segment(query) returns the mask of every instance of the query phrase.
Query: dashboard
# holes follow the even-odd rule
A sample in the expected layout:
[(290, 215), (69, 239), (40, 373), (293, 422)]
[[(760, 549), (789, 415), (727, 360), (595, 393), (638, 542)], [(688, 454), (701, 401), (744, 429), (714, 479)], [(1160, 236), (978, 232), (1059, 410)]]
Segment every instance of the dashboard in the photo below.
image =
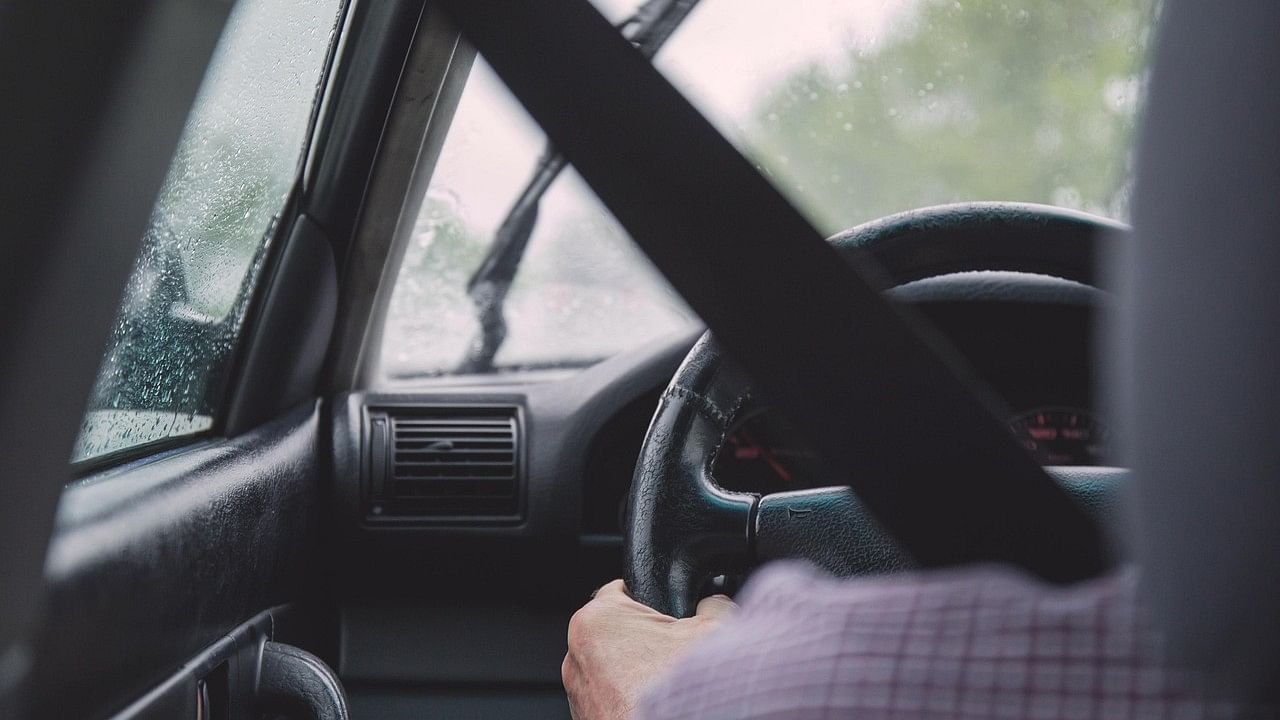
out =
[[(427, 585), (431, 578), (504, 575), (531, 594), (560, 593), (567, 607), (594, 585), (618, 575), (625, 502), (640, 447), (662, 391), (700, 333), (692, 333), (619, 355), (588, 369), (564, 375), (440, 379), (338, 397), (333, 408), (334, 496), (346, 536), (342, 541), (352, 572), (387, 582)], [(1046, 465), (1104, 465), (1110, 453), (1106, 423), (1095, 405), (1094, 340), (1096, 310), (1106, 296), (1092, 287), (1048, 276), (992, 272), (941, 276), (902, 285), (889, 292), (950, 346), (966, 373), (990, 390), (991, 404), (1032, 454)], [(842, 484), (769, 407), (757, 407), (732, 429), (712, 467), (713, 478), (725, 488), (761, 493)], [(431, 453), (476, 452), (480, 467), (463, 466), (464, 475), (436, 478)], [(459, 496), (459, 487), (484, 488), (481, 498)], [(442, 427), (451, 435), (443, 440), (430, 434)]]
[[(1094, 338), (1092, 304), (1102, 296), (1092, 289), (1059, 283), (1066, 293), (1056, 296), (1037, 295), (1034, 302), (1003, 302), (991, 300), (919, 299), (912, 305), (958, 352), (970, 371), (992, 392), (994, 403), (1009, 429), (1043, 466), (1105, 465), (1110, 457), (1108, 426), (1095, 408), (1092, 357)], [(733, 427), (711, 467), (713, 477), (726, 489), (764, 493), (840, 484), (785, 419), (766, 407), (753, 410)], [(1024, 283), (1030, 288), (1043, 281), (1007, 275), (1001, 282)]]

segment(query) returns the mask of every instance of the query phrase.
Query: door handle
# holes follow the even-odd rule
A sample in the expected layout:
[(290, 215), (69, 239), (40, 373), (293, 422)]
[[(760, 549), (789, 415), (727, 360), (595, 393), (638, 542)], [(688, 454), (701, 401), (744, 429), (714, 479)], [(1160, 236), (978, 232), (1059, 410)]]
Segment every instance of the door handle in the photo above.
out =
[(349, 720), (347, 699), (340, 681), (330, 667), (315, 655), (288, 644), (266, 641), (263, 648), (256, 699), (260, 710), (278, 712), (299, 720)]

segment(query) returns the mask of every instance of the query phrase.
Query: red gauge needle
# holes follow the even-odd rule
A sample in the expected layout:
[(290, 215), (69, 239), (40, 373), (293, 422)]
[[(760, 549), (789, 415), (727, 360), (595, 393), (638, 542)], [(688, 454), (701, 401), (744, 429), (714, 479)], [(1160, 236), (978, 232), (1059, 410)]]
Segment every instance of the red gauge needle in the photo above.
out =
[(790, 485), (794, 483), (791, 473), (776, 457), (770, 448), (754, 440), (745, 429), (740, 429), (731, 440), (737, 447), (737, 457), (744, 457), (743, 450), (754, 450), (756, 455), (761, 458), (768, 464), (784, 483)]

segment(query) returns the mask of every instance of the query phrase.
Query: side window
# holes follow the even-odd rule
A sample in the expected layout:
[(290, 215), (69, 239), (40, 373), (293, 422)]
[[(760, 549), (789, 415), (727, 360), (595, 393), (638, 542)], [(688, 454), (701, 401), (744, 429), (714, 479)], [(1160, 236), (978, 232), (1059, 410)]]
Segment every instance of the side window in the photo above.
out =
[(232, 13), (208, 69), (155, 206), (71, 457), (74, 463), (201, 432), (212, 428), (232, 354), (242, 330), (246, 308), (279, 214), (296, 179), (326, 59), (335, 32), (339, 0), (298, 3), (293, 0), (240, 0)]

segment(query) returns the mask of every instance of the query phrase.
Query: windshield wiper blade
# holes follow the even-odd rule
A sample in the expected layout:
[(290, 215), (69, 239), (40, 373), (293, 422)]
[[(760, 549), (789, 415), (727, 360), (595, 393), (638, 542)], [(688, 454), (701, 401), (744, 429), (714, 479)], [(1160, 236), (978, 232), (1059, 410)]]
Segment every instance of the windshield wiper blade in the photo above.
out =
[[(462, 374), (492, 373), (494, 359), (507, 335), (504, 305), (536, 224), (542, 197), (567, 164), (563, 155), (548, 141), (539, 159), (533, 173), (495, 233), (491, 246), (467, 284), (467, 293), (476, 309), (478, 332), (469, 344), (466, 356), (456, 371)], [(619, 29), (645, 57), (652, 58), (700, 0), (647, 0), (636, 12), (621, 23)]]

